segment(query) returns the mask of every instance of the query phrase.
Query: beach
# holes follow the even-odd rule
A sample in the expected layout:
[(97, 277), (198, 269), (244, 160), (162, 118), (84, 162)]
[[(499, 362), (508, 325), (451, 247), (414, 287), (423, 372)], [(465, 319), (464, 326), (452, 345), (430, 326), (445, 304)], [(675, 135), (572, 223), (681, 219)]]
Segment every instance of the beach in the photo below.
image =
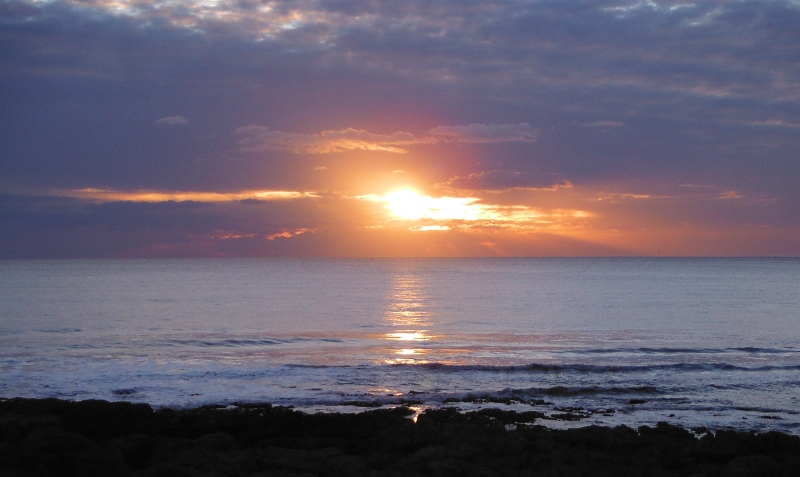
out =
[(284, 407), (256, 403), (177, 410), (161, 409), (154, 411), (149, 405), (91, 400), (74, 402), (54, 399), (7, 399), (0, 401), (0, 475), (11, 477), (36, 476), (286, 476), (458, 476), (597, 475), (794, 476), (800, 474), (800, 437), (776, 432), (758, 433), (702, 429), (689, 430), (663, 423), (638, 428), (589, 426), (567, 430), (554, 430), (541, 425), (541, 415), (488, 409), (464, 413), (452, 408), (426, 411), (417, 415), (407, 406), (356, 413), (308, 414)]

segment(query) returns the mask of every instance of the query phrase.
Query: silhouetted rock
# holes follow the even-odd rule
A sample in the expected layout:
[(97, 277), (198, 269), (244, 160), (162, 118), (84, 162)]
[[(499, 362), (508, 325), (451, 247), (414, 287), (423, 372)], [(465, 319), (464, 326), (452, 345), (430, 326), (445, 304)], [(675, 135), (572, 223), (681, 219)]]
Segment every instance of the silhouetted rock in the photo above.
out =
[(20, 444), (19, 450), (23, 468), (35, 471), (45, 475), (83, 476), (87, 477), (98, 476), (127, 476), (131, 475), (121, 455), (111, 450), (102, 448), (90, 440), (78, 434), (55, 427), (41, 427), (32, 431), (24, 438)]
[[(198, 409), (153, 411), (149, 406), (99, 401), (71, 402), (54, 400), (0, 399), (0, 474), (4, 477), (93, 476), (254, 476), (461, 476), (589, 475), (598, 476), (637, 475), (680, 476), (800, 476), (800, 438), (775, 432), (760, 434), (723, 430), (715, 433), (707, 430), (700, 439), (687, 430), (662, 422), (635, 430), (625, 426), (611, 428), (594, 426), (558, 431), (537, 424), (546, 420), (542, 413), (487, 409), (465, 413), (453, 408), (429, 410), (419, 415), (416, 423), (409, 418), (413, 411), (404, 407), (372, 410), (355, 414), (309, 414), (267, 404), (242, 404), (232, 409), (226, 406), (206, 406)], [(581, 413), (582, 409), (565, 408), (564, 412)]]
[(781, 468), (774, 460), (767, 456), (761, 455), (748, 455), (744, 456), (739, 456), (732, 459), (720, 469), (720, 477), (758, 477), (777, 476), (782, 474)]

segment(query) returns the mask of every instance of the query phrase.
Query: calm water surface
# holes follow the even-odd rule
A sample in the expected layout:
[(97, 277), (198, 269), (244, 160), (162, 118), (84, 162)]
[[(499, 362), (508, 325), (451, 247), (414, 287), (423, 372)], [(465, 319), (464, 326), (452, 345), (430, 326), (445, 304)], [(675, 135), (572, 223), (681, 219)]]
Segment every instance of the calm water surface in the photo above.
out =
[(184, 407), (213, 403), (264, 401), (315, 411), (349, 411), (414, 401), (414, 407), (456, 406), (466, 410), (489, 406), (563, 414), (564, 407), (581, 408), (579, 421), (544, 420), (551, 427), (625, 424), (635, 426), (663, 420), (682, 425), (800, 432), (800, 259), (607, 259), (296, 260), (238, 260), (0, 261), (0, 396), (50, 397), (142, 401), (158, 406)]

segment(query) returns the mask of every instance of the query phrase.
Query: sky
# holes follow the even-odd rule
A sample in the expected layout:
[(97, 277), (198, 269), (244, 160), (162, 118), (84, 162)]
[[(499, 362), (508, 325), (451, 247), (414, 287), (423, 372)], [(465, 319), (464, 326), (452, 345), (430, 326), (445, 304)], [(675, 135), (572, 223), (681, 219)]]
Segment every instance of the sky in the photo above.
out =
[(761, 1), (315, 0), (0, 0), (0, 258), (255, 257), (659, 256), (800, 256), (800, 1)]

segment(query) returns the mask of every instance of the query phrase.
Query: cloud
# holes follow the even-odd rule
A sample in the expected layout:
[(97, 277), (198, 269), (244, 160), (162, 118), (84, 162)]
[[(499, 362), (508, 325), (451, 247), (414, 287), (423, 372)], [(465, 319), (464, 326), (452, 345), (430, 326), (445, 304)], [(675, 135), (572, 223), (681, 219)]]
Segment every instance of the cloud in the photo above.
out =
[(366, 131), (349, 128), (342, 130), (329, 130), (314, 134), (293, 133), (280, 131), (272, 131), (262, 126), (252, 125), (237, 129), (236, 134), (243, 136), (241, 143), (243, 150), (249, 152), (284, 151), (300, 154), (324, 154), (354, 150), (363, 150), (402, 153), (408, 152), (397, 146), (423, 143), (425, 141), (405, 132), (399, 132), (389, 135), (372, 134)]
[(277, 233), (274, 233), (266, 236), (266, 240), (273, 241), (279, 238), (289, 238), (307, 233), (314, 233), (317, 231), (313, 229), (301, 228), (300, 229), (290, 230), (283, 230)]
[(611, 201), (626, 200), (630, 199), (634, 200), (653, 199), (672, 199), (676, 196), (666, 195), (655, 195), (639, 193), (628, 193), (606, 192), (600, 192), (595, 200), (600, 201)]
[(363, 130), (349, 128), (342, 130), (330, 130), (308, 134), (279, 131), (272, 131), (263, 126), (253, 125), (238, 128), (235, 133), (243, 137), (240, 142), (243, 151), (250, 152), (283, 151), (299, 154), (325, 154), (355, 150), (378, 151), (396, 153), (408, 153), (407, 149), (401, 147), (447, 143), (476, 143), (525, 142), (536, 142), (536, 130), (526, 123), (493, 125), (473, 124), (462, 126), (441, 126), (433, 128), (423, 135), (417, 136), (407, 132), (397, 132), (387, 135), (376, 134)]
[(146, 202), (150, 203), (167, 202), (205, 202), (209, 203), (239, 201), (264, 201), (285, 200), (307, 198), (316, 198), (320, 197), (312, 192), (307, 192), (276, 190), (249, 190), (233, 192), (176, 191), (141, 190), (133, 191), (127, 191), (108, 189), (85, 188), (73, 190), (55, 190), (47, 193), (50, 195), (90, 200), (94, 202)]
[(795, 129), (800, 129), (800, 123), (793, 123), (778, 119), (769, 119), (771, 120), (755, 121), (748, 123), (749, 125), (757, 127), (773, 127)]
[(581, 126), (590, 127), (613, 128), (624, 127), (625, 123), (619, 121), (607, 120), (597, 121), (584, 123), (580, 123)]
[(734, 190), (730, 190), (723, 193), (719, 196), (719, 199), (724, 200), (736, 199), (740, 199), (744, 197), (743, 195), (742, 195), (738, 192)]
[(502, 124), (496, 125), (472, 124), (465, 126), (439, 126), (428, 131), (429, 136), (435, 138), (441, 142), (480, 143), (519, 142), (534, 142), (537, 138), (537, 131), (525, 122), (520, 124)]
[(444, 183), (437, 185), (455, 189), (493, 191), (502, 191), (514, 189), (543, 190), (555, 191), (561, 188), (573, 188), (572, 182), (562, 179), (555, 181), (551, 175), (533, 174), (517, 171), (492, 170), (469, 174), (465, 176), (455, 176)]
[[(714, 185), (706, 184), (680, 184), (675, 186), (675, 190), (669, 191), (663, 186), (659, 187), (661, 193), (649, 193), (641, 192), (637, 193), (627, 192), (616, 192), (600, 191), (594, 199), (599, 202), (604, 201), (609, 201), (613, 202), (629, 200), (652, 200), (691, 201), (696, 204), (702, 201), (740, 199), (745, 199), (747, 196), (736, 190), (726, 190)], [(753, 201), (765, 203), (774, 201), (774, 199), (762, 198)]]
[(184, 117), (179, 115), (175, 116), (163, 117), (154, 122), (157, 124), (170, 125), (184, 125), (190, 122)]

